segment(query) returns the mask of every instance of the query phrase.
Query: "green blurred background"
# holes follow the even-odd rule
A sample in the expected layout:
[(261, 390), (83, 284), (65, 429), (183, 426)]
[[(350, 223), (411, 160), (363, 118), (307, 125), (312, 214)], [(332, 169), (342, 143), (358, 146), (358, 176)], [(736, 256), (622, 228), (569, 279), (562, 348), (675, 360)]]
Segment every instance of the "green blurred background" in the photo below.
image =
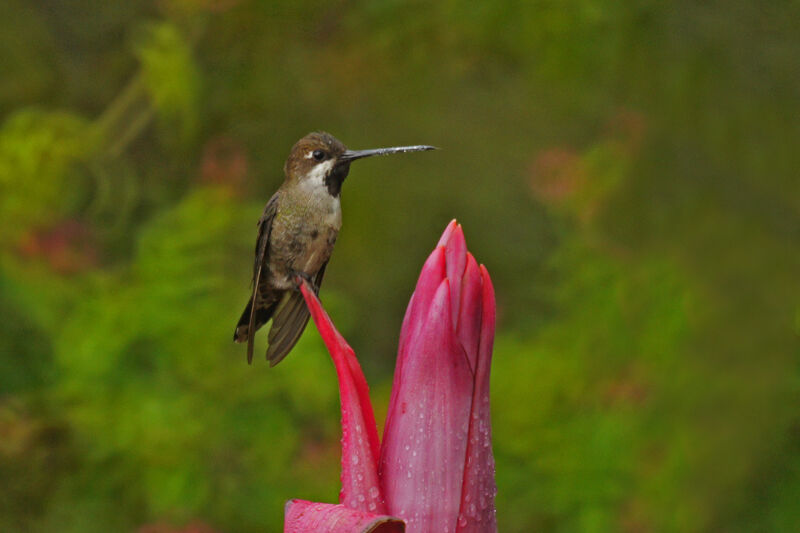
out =
[(363, 362), (380, 421), (386, 410), (400, 322), (421, 265), (450, 218), (459, 218), (473, 254), (489, 268), (496, 285), (500, 319), (491, 381), (500, 531), (606, 532), (791, 531), (800, 523), (800, 55), (800, 5), (797, 1), (615, 2), (596, 0), (477, 2), (169, 0), (116, 2), (0, 0), (0, 530), (11, 532), (203, 531), (248, 532), (281, 530), (284, 501), (293, 497), (332, 502), (338, 495), (339, 413), (334, 370), (313, 326), (285, 362), (269, 370), (261, 357), (248, 368), (243, 347), (229, 340), (248, 293), (255, 225), (264, 204), (283, 179), (281, 167), (291, 145), (310, 130), (326, 129), (354, 148), (430, 142), (440, 152), (371, 159), (354, 165), (343, 192), (344, 226), (322, 290), (323, 301)]

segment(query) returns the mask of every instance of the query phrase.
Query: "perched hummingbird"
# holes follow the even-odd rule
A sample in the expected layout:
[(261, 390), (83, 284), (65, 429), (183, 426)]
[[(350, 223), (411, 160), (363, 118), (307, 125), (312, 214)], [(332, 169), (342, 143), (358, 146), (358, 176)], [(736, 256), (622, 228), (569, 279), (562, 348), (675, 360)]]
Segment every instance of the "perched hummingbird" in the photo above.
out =
[(340, 191), (352, 161), (376, 155), (432, 150), (433, 146), (421, 145), (350, 151), (337, 139), (325, 132), (315, 132), (305, 136), (294, 145), (284, 166), (285, 180), (268, 202), (258, 223), (258, 237), (256, 242), (252, 295), (243, 312), (234, 333), (234, 342), (248, 342), (247, 357), (248, 363), (252, 363), (254, 332), (272, 318), (266, 357), (272, 367), (280, 362), (296, 344), (309, 319), (309, 313), (295, 280), (298, 276), (309, 281), (317, 293), (341, 226)]

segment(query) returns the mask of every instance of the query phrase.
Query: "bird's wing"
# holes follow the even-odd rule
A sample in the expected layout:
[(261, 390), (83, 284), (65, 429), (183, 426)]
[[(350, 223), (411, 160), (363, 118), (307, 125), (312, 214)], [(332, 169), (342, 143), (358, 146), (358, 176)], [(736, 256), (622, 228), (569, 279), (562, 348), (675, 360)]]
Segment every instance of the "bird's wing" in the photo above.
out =
[[(309, 319), (310, 315), (302, 294), (299, 290), (286, 292), (276, 309), (268, 338), (269, 345), (266, 356), (270, 366), (275, 366), (290, 352), (299, 339)], [(318, 294), (327, 264), (327, 260), (314, 277), (314, 291)]]
[(258, 236), (255, 248), (255, 255), (253, 279), (252, 283), (253, 287), (252, 302), (248, 324), (248, 337), (247, 358), (249, 365), (252, 361), (254, 345), (254, 328), (256, 304), (259, 292), (259, 285), (262, 271), (268, 260), (268, 252), (270, 235), (273, 221), (277, 211), (279, 196), (279, 192), (276, 192), (271, 198), (266, 205), (263, 213), (258, 222)]

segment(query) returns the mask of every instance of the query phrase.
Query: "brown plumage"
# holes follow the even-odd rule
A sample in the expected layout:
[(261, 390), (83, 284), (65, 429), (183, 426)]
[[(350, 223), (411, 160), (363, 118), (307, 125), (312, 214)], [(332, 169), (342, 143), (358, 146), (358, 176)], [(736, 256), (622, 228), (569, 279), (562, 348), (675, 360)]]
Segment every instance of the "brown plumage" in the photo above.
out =
[(434, 149), (429, 146), (415, 146), (356, 151), (347, 150), (342, 143), (329, 134), (320, 132), (306, 135), (294, 145), (284, 167), (285, 181), (267, 204), (258, 224), (258, 236), (256, 244), (251, 297), (237, 325), (234, 335), (234, 341), (248, 344), (247, 356), (248, 363), (252, 362), (254, 333), (272, 318), (272, 324), (268, 337), (267, 359), (272, 367), (284, 358), (298, 341), (309, 319), (309, 313), (295, 280), (298, 275), (311, 281), (317, 294), (341, 225), (340, 191), (353, 160), (381, 154)]

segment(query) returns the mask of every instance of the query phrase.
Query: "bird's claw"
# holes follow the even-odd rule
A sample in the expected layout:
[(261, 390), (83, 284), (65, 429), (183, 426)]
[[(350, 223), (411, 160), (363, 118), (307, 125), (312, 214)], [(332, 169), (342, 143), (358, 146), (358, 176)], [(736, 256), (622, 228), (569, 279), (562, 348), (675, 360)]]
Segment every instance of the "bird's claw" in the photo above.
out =
[(311, 286), (315, 293), (318, 292), (318, 288), (311, 277), (311, 276), (304, 272), (298, 271), (293, 271), (291, 275), (293, 280), (296, 285), (296, 289), (299, 291), (303, 281), (307, 282)]

